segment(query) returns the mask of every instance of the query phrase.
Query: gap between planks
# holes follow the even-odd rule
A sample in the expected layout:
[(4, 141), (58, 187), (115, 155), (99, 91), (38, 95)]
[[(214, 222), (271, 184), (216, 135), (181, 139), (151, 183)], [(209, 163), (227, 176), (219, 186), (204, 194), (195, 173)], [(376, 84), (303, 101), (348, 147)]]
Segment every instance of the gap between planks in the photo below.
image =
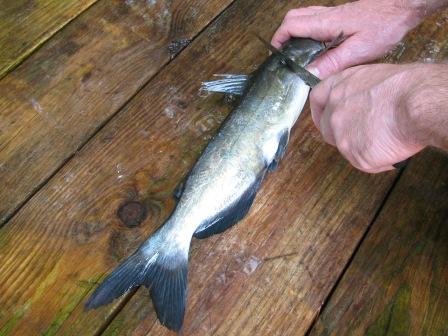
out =
[[(74, 20), (100, 2), (102, 0), (96, 0), (79, 12), (74, 16), (64, 22), (53, 31), (51, 31), (33, 46), (21, 55), (18, 56), (16, 60), (6, 67), (0, 73), (0, 80), (13, 71), (25, 61), (42, 47), (51, 39), (61, 31), (67, 26)], [(7, 218), (7, 219), (3, 225), (9, 220), (12, 216)], [(38, 185), (37, 190), (38, 190), (42, 187)], [(20, 204), (20, 208), (21, 206), (24, 204)], [(28, 201), (28, 199), (25, 200)]]
[[(78, 147), (49, 174), (41, 183), (37, 185), (23, 201), (18, 204), (16, 208), (6, 217), (3, 223), (0, 223), (0, 229), (8, 223), (28, 202), (33, 196), (37, 193), (67, 164), (72, 160), (75, 155), (85, 147), (90, 141), (99, 132), (120, 113), (127, 104), (141, 91), (151, 82), (156, 79), (159, 73), (169, 64), (173, 61), (187, 48), (191, 45), (194, 40), (203, 33), (203, 31), (211, 25), (220, 17), (234, 4), (236, 0), (232, 0), (221, 12), (214, 17), (195, 34), (188, 45), (184, 46), (172, 57), (162, 64), (158, 70), (145, 82), (126, 100), (123, 103), (117, 110), (102, 122), (98, 126), (84, 141), (79, 143)], [(33, 52), (29, 53), (25, 59), (21, 60), (17, 66), (21, 63), (44, 44), (43, 42), (38, 48), (33, 49)], [(91, 8), (96, 4), (97, 4), (102, 0), (98, 0), (87, 8), (86, 10)], [(54, 34), (50, 36), (53, 37), (56, 33), (61, 31), (66, 25), (65, 25)], [(78, 14), (74, 19), (80, 16)], [(0, 81), (2, 77), (0, 73)], [(68, 23), (73, 21), (71, 19)], [(44, 41), (46, 42), (50, 39), (48, 39)], [(80, 14), (84, 12), (83, 10)]]
[(313, 320), (310, 324), (308, 329), (304, 335), (309, 336), (315, 325), (322, 313), (326, 308), (331, 298), (338, 287), (341, 281), (366, 238), (377, 219), (382, 212), (391, 195), (395, 189), (404, 172), (407, 168), (409, 164), (400, 170), (395, 178), (392, 183), (389, 189), (386, 193), (371, 221), (367, 227), (361, 238), (358, 242), (350, 257), (347, 261), (345, 265), (324, 301), (321, 307), (317, 313)]

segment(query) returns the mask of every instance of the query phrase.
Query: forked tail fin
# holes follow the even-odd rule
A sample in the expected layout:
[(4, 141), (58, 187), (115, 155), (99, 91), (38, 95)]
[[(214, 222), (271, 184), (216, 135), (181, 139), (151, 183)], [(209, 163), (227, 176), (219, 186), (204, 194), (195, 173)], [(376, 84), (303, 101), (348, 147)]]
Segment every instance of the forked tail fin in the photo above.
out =
[(178, 331), (181, 329), (184, 317), (186, 298), (187, 275), (188, 265), (188, 250), (184, 251), (179, 248), (176, 249), (172, 244), (164, 243), (156, 233), (136, 252), (118, 266), (103, 282), (94, 292), (85, 304), (85, 309), (92, 309), (109, 303), (135, 287), (143, 285), (149, 288), (159, 321), (171, 330)]

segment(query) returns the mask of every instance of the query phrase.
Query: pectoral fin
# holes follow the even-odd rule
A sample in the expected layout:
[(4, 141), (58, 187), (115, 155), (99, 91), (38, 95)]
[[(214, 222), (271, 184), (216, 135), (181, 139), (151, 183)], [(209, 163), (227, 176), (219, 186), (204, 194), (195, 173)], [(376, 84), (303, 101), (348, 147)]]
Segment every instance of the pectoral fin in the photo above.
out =
[(289, 142), (289, 130), (284, 130), (280, 135), (278, 147), (275, 155), (274, 158), (270, 164), (268, 168), (269, 171), (274, 171), (277, 167), (279, 162), (283, 156), (286, 150), (288, 142)]
[(201, 87), (201, 91), (228, 94), (240, 96), (243, 95), (250, 78), (250, 75), (223, 74), (217, 74), (216, 77), (220, 77), (220, 79), (210, 81), (206, 81), (202, 83)]
[(179, 201), (183, 193), (185, 186), (185, 180), (182, 180), (176, 187), (173, 192), (173, 197), (178, 201)]

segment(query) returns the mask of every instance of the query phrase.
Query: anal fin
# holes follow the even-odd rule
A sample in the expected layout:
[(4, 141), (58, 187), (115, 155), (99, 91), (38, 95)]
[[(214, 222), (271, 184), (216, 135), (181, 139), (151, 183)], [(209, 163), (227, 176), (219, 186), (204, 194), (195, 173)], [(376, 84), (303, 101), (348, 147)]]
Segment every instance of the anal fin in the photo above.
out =
[(264, 174), (259, 177), (256, 180), (240, 197), (237, 201), (210, 220), (198, 227), (193, 236), (199, 239), (203, 239), (222, 232), (236, 224), (240, 220), (245, 217), (253, 203), (264, 176)]

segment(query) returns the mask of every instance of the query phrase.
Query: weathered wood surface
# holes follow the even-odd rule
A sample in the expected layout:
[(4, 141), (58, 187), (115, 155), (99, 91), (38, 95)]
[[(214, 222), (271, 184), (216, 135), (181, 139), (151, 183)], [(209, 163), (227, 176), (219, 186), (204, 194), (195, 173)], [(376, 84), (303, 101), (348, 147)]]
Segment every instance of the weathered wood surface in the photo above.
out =
[[(335, 172), (335, 162), (330, 159), (327, 147), (317, 143), (309, 117), (300, 119), (283, 165), (290, 166), (272, 176), (260, 193), (255, 204), (256, 210), (233, 230), (206, 241), (194, 241), (191, 259), (188, 307), (184, 333), (188, 335), (249, 335), (254, 334), (285, 335), (303, 335), (312, 324), (326, 298), (330, 284), (334, 284), (348, 258), (366, 226), (366, 219), (373, 216), (373, 208), (364, 208), (369, 202), (367, 192), (379, 193), (371, 187), (385, 180), (363, 181), (361, 186), (351, 186), (344, 190), (349, 181), (367, 177), (363, 175), (352, 175), (342, 176)], [(390, 62), (429, 61), (441, 61), (448, 55), (447, 42), (445, 38), (447, 11), (428, 19), (417, 29), (385, 59)], [(147, 290), (142, 287), (105, 330), (104, 335), (158, 335), (169, 334), (156, 321)], [(271, 14), (271, 20), (281, 20), (273, 5), (266, 3), (257, 10)], [(361, 212), (364, 219), (357, 218), (358, 223), (348, 224), (349, 211)], [(313, 158), (304, 159), (301, 154), (293, 151), (312, 147)], [(229, 64), (229, 71), (236, 71), (245, 65), (240, 62), (247, 55)], [(262, 27), (263, 17), (250, 22), (243, 30), (250, 30), (252, 26)], [(236, 5), (234, 15), (238, 18), (236, 12), (251, 12), (250, 8), (240, 11)], [(312, 190), (306, 185), (313, 185)]]
[(427, 152), (415, 159), (405, 171), (373, 226), (314, 327), (312, 335), (448, 335), (448, 156), (439, 153)]
[(98, 0), (53, 0), (37, 1), (15, 0), (1, 0), (0, 5), (0, 78), (22, 61), (53, 35), (82, 12)]
[(14, 71), (0, 81), (0, 180), (2, 184), (0, 191), (0, 226), (24, 202), (93, 134), (165, 64), (233, 0), (214, 0), (132, 1), (101, 1), (74, 21)]
[[(99, 279), (137, 246), (139, 242), (163, 222), (173, 207), (171, 192), (192, 165), (229, 110), (219, 105), (216, 99), (200, 99), (197, 94), (200, 80), (220, 71), (249, 70), (267, 56), (264, 47), (250, 35), (240, 32), (258, 27), (261, 34), (272, 34), (273, 27), (264, 23), (280, 19), (286, 9), (286, 4), (273, 1), (239, 1), (171, 63), (167, 66), (105, 127), (26, 204), (0, 231), (0, 264), (2, 305), (0, 309), (0, 325), (5, 334), (31, 334), (35, 333), (87, 335), (100, 331), (120, 307), (122, 300), (98, 310), (84, 313), (82, 304)], [(395, 175), (370, 176), (351, 169), (334, 150), (321, 142), (307, 114), (291, 140), (291, 148), (279, 171), (267, 180), (249, 218), (236, 229), (222, 236), (194, 245), (190, 278), (190, 294), (186, 325), (187, 330), (201, 330), (208, 323), (217, 323), (230, 333), (252, 330), (260, 321), (258, 332), (269, 331), (274, 320), (278, 333), (303, 332), (315, 316), (354, 247), (368, 225)], [(127, 228), (117, 216), (118, 208), (137, 201), (148, 213), (139, 227)], [(294, 256), (263, 261), (265, 259), (289, 253)], [(125, 224), (136, 224), (134, 217), (125, 219)], [(222, 324), (225, 312), (231, 324)], [(145, 320), (155, 321), (152, 312)], [(218, 278), (226, 277), (220, 286)], [(151, 308), (150, 302), (145, 300), (146, 307)], [(252, 317), (254, 309), (261, 312)]]
[[(266, 37), (274, 32), (273, 22), (279, 22), (291, 2), (238, 0), (223, 15), (170, 64), (164, 68), (79, 152), (0, 230), (0, 299), (0, 335), (37, 334), (92, 335), (104, 330), (106, 334), (146, 334), (157, 335), (167, 333), (157, 322), (145, 289), (98, 310), (86, 313), (82, 309), (85, 298), (101, 278), (163, 222), (173, 207), (172, 191), (192, 165), (229, 110), (215, 97), (200, 99), (196, 93), (201, 80), (218, 72), (249, 71), (265, 57), (265, 49), (247, 31), (256, 30)], [(186, 334), (222, 335), (263, 334), (300, 335), (308, 329), (371, 221), (396, 175), (392, 173), (372, 176), (355, 171), (333, 149), (322, 143), (309, 118), (309, 110), (305, 112), (293, 134), (288, 152), (278, 171), (267, 179), (248, 218), (223, 235), (192, 244), (188, 307), (185, 328)], [(429, 41), (437, 46), (444, 39), (436, 25), (428, 24), (421, 32), (425, 37), (418, 42), (413, 34), (396, 60), (410, 60), (424, 56), (425, 44)], [(60, 97), (52, 103), (63, 111), (67, 100)], [(84, 73), (84, 67), (73, 64), (70, 74)], [(108, 99), (102, 98), (93, 107), (102, 110)], [(135, 209), (129, 216), (117, 216), (127, 208)], [(89, 11), (67, 28), (93, 14)], [(54, 146), (63, 138), (50, 135)], [(127, 30), (116, 30), (117, 41)], [(122, 53), (120, 59), (131, 56), (131, 51)], [(106, 57), (96, 54), (104, 63), (110, 59)], [(89, 92), (79, 91), (78, 100)], [(118, 80), (127, 74), (119, 72), (120, 76), (110, 78)], [(70, 132), (67, 122), (62, 134)], [(110, 64), (109, 71), (121, 71)], [(97, 91), (88, 98), (95, 101)], [(93, 58), (91, 66), (99, 66)], [(316, 4), (309, 0), (302, 5)]]

